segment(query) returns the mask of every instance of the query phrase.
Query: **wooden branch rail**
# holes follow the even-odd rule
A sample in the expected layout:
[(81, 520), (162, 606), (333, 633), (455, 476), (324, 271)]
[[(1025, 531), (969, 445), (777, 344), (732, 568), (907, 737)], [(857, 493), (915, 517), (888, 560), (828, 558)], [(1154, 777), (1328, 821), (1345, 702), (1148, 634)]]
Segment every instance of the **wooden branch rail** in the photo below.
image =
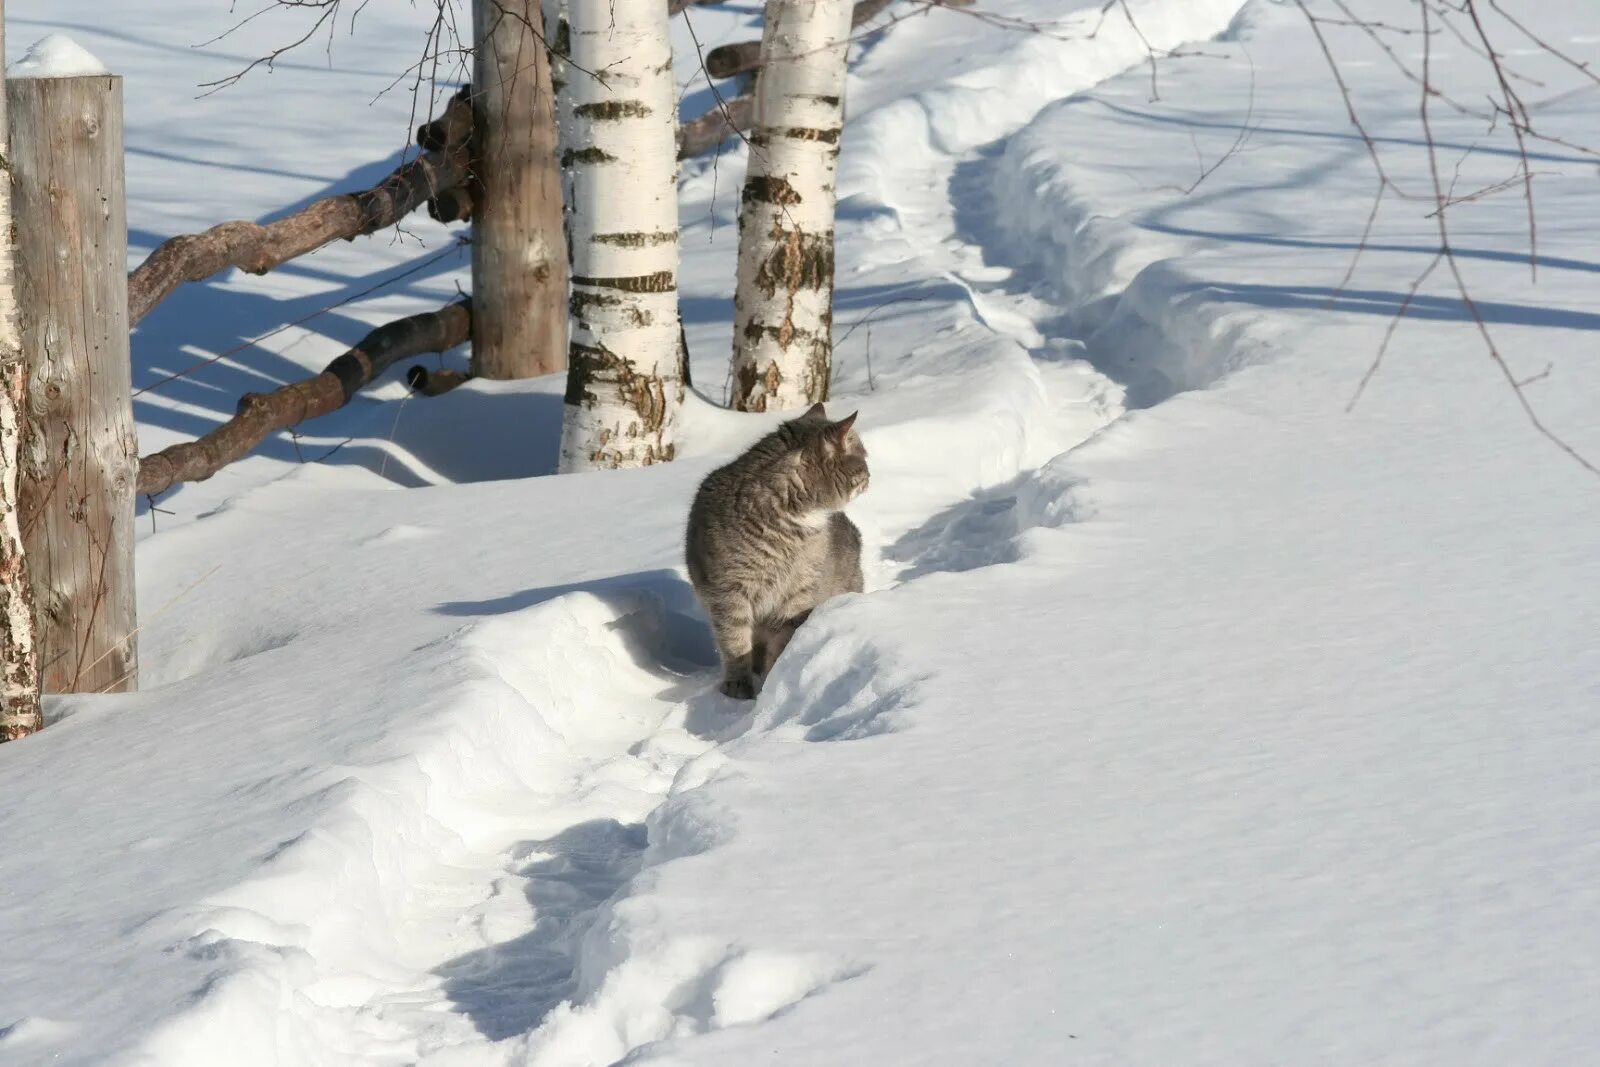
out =
[(471, 107), (460, 93), (449, 102), (445, 115), (419, 130), (437, 130), (439, 147), (403, 164), (372, 189), (324, 198), (285, 218), (262, 224), (240, 220), (222, 223), (202, 233), (171, 238), (154, 250), (128, 277), (129, 323), (134, 325), (183, 283), (200, 281), (234, 267), (259, 275), (341, 238), (348, 240), (390, 226), (427, 201), (468, 181), (470, 166)]
[(757, 70), (761, 66), (760, 53), (760, 41), (747, 41), (715, 47), (705, 54), (705, 71), (711, 78), (722, 79)]
[(471, 334), (471, 299), (463, 299), (438, 310), (413, 316), (377, 327), (352, 348), (335, 359), (318, 376), (285, 385), (269, 393), (242, 396), (235, 416), (195, 441), (177, 444), (140, 459), (136, 493), (154, 496), (179, 483), (205, 480), (252, 450), (274, 432), (343, 407), (361, 389), (398, 361), (429, 352), (442, 352), (466, 342)]
[[(722, 79), (756, 71), (761, 66), (760, 41), (746, 41), (718, 46), (706, 53), (704, 63), (706, 72), (711, 78)], [(858, 27), (869, 21), (889, 7), (893, 0), (860, 0), (852, 9), (852, 27)], [(942, 6), (967, 6), (961, 0)]]
[[(713, 148), (737, 132), (748, 131), (754, 124), (754, 92), (747, 91), (725, 99), (703, 115), (680, 126), (678, 132), (678, 159), (687, 159)], [(760, 66), (760, 41), (749, 41), (719, 46), (705, 55), (705, 70), (712, 79), (722, 79), (758, 71)], [(859, 27), (887, 9), (895, 0), (859, 0), (852, 10), (852, 27)], [(936, 0), (937, 6), (968, 7), (974, 0)]]
[(745, 93), (725, 100), (700, 117), (680, 125), (677, 132), (677, 159), (682, 160), (691, 158), (716, 146), (735, 133), (750, 129), (753, 124), (755, 98), (753, 93)]

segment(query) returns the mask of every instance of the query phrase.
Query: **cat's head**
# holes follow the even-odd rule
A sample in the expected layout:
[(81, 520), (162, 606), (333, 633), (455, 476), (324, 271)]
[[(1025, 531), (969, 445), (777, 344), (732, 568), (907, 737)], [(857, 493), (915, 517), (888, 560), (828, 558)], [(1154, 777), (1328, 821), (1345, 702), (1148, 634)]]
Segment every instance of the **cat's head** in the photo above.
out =
[(841, 508), (867, 488), (869, 477), (866, 449), (854, 427), (857, 412), (836, 421), (830, 419), (820, 401), (802, 415), (783, 424), (782, 431), (799, 458), (801, 475), (811, 506), (833, 510)]

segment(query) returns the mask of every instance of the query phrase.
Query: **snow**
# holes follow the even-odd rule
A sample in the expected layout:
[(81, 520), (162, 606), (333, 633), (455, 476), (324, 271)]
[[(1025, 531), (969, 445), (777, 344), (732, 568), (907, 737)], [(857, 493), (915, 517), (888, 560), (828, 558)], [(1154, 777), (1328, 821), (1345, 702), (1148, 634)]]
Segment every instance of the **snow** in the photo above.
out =
[(107, 69), (96, 57), (65, 34), (48, 34), (29, 48), (22, 58), (8, 65), (6, 72), (9, 78), (63, 78), (107, 73)]
[[(561, 382), (471, 383), (443, 397), (406, 400), (398, 381), (140, 515), (141, 693), (53, 701), (54, 726), (0, 752), (12, 803), (0, 817), (0, 1056), (7, 1064), (377, 1064), (1576, 1063), (1599, 1047), (1600, 793), (1600, 612), (1595, 479), (1536, 432), (1493, 365), (1442, 268), (1425, 283), (1359, 403), (1350, 401), (1438, 234), (1422, 203), (1386, 199), (1351, 280), (1341, 286), (1373, 201), (1374, 174), (1296, 6), (1255, 0), (1146, 0), (1129, 8), (1159, 49), (1157, 100), (1140, 36), (1090, 3), (990, 0), (984, 10), (1057, 24), (1038, 34), (953, 11), (908, 19), (863, 45), (852, 70), (840, 173), (836, 401), (860, 414), (874, 485), (851, 509), (868, 542), (868, 593), (831, 602), (800, 630), (754, 707), (717, 696), (714, 651), (681, 571), (681, 526), (696, 479), (774, 421), (724, 412), (740, 150), (684, 166), (682, 304), (697, 381), (673, 465), (553, 478)], [(194, 90), (295, 34), (268, 19), (193, 52), (227, 25), (215, 4), (165, 0), (107, 16), (87, 0), (12, 2), (11, 23), (84, 35), (125, 77), (134, 257), (165, 236), (367, 185), (391, 166), (411, 101), (377, 92), (412, 60), (427, 12), (358, 20), (355, 35), (198, 100)], [(138, 398), (144, 452), (225, 419), (237, 395), (317, 368), (375, 323), (446, 302), (465, 269), (449, 230), (418, 218), (400, 235), (339, 244), (262, 278), (228, 277), (178, 293), (135, 333), (136, 387), (225, 352), (216, 363)], [(1529, 276), (1525, 206), (1516, 190), (1451, 208), (1461, 268), (1516, 377), (1545, 425), (1587, 457), (1599, 456), (1592, 159), (1550, 144), (1537, 148), (1540, 272)], [(1333, 38), (1388, 173), (1409, 193), (1428, 189), (1414, 90), (1371, 42), (1352, 31)], [(1446, 171), (1468, 190), (1511, 174), (1506, 136), (1441, 106), (1432, 115)], [(1550, 133), (1583, 142), (1600, 98), (1548, 57), (1521, 55)], [(1582, 61), (1595, 59), (1595, 15), (1539, 4), (1529, 26)], [(703, 47), (749, 36), (752, 11), (693, 10)], [(1447, 85), (1482, 85), (1473, 53), (1440, 40), (1432, 57)], [(357, 295), (441, 251), (426, 270)]]

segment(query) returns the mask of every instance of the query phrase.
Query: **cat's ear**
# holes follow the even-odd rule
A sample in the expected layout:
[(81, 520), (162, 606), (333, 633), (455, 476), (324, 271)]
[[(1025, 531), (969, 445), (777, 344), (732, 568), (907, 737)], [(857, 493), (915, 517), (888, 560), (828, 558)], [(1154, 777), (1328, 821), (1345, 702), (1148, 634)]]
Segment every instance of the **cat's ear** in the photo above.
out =
[(816, 402), (800, 417), (808, 419), (825, 419), (827, 418), (823, 402)]
[(859, 412), (854, 412), (841, 420), (832, 424), (828, 430), (829, 436), (837, 443), (841, 444), (847, 439)]

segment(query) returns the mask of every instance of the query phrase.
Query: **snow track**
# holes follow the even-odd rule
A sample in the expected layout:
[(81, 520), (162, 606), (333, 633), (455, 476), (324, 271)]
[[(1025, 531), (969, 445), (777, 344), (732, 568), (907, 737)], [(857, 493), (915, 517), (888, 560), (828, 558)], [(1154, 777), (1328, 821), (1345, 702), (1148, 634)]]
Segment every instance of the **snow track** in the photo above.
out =
[[(1593, 1051), (1597, 921), (1595, 739), (1596, 499), (1464, 351), (1475, 343), (1449, 293), (1421, 292), (1359, 411), (1344, 408), (1434, 234), (1411, 207), (1381, 220), (1353, 299), (1329, 301), (1371, 202), (1368, 163), (1293, 4), (1130, 0), (1127, 10), (1158, 49), (1223, 34), (1201, 57), (1162, 63), (1163, 105), (1151, 105), (1140, 36), (1097, 0), (986, 0), (983, 13), (1068, 19), (1061, 34), (1024, 33), (952, 10), (904, 20), (865, 47), (851, 77), (840, 183), (835, 402), (859, 407), (875, 485), (852, 510), (869, 546), (868, 594), (830, 602), (799, 632), (754, 706), (716, 696), (714, 651), (680, 566), (684, 513), (697, 479), (771, 423), (690, 400), (677, 463), (646, 471), (550, 478), (560, 382), (480, 383), (406, 406), (393, 381), (318, 434), (352, 447), (303, 465), (285, 441), (176, 498), (139, 549), (140, 604), (176, 606), (145, 616), (143, 693), (55, 702), (52, 728), (0, 754), (13, 805), (0, 814), (0, 1061), (25, 1065), (596, 1065), (1208, 1063), (1581, 1063)], [(225, 77), (239, 56), (197, 49), (198, 0), (154, 0), (109, 31), (89, 0), (26, 0), (44, 33), (67, 7), (129, 89), (130, 179), (142, 242), (283, 202), (287, 181), (309, 197), (362, 184), (407, 119), (401, 106), (333, 154), (286, 118), (353, 86), (380, 88), (415, 45), (398, 7), (335, 69), (282, 63), (270, 88), (194, 100), (175, 53)], [(1462, 244), (1495, 330), (1552, 424), (1595, 455), (1591, 260), (1579, 229), (1541, 228), (1540, 287), (1526, 279), (1520, 199), (1463, 204)], [(267, 278), (192, 286), (140, 328), (141, 374), (212, 351), (369, 284), (377, 261), (400, 270), (412, 247), (336, 247)], [(684, 167), (682, 310), (702, 389), (725, 375), (737, 157)], [(214, 424), (245, 382), (298, 376), (367, 330), (356, 318), (273, 340), (140, 412), (147, 446)], [(1407, 86), (1374, 74), (1353, 84), (1399, 181), (1425, 175)], [(1592, 166), (1549, 157), (1539, 176), (1550, 219), (1589, 217)], [(711, 5), (695, 16), (705, 47), (748, 36), (749, 5)], [(363, 309), (373, 322), (448, 299), (448, 273)], [(1573, 138), (1592, 128), (1592, 98), (1544, 101), (1540, 117)], [(1473, 148), (1462, 182), (1502, 179), (1506, 156)], [(175, 138), (203, 118), (206, 130), (251, 130), (237, 145)], [(1483, 131), (1443, 114), (1438, 129), (1464, 152)], [(1182, 192), (1250, 126), (1249, 150)], [(1577, 16), (1529, 8), (1579, 45)], [(197, 163), (226, 169), (230, 182), (193, 183)]]
[[(202, 1011), (182, 1013), (143, 1047), (153, 1063), (202, 1061), (252, 1029), (260, 1063), (449, 1063), (477, 1048), (486, 1063), (610, 1064), (645, 1046), (762, 1021), (872, 966), (848, 954), (790, 953), (660, 928), (652, 898), (656, 870), (701, 856), (738, 831), (739, 817), (704, 786), (738, 775), (718, 743), (743, 737), (756, 744), (861, 740), (897, 731), (921, 681), (898, 665), (892, 641), (860, 627), (832, 633), (822, 612), (809, 639), (779, 665), (752, 714), (714, 694), (714, 656), (680, 580), (643, 587), (625, 578), (511, 609), (423, 647), (440, 710), (413, 733), (392, 738), (397, 758), (353, 771), (333, 786), (338, 816), (274, 853), (250, 880), (184, 914), (189, 955), (224, 964)], [(1010, 560), (1024, 529), (1073, 517), (1058, 477), (1021, 473), (1100, 429), (1122, 410), (1122, 387), (1081, 360), (1082, 347), (1050, 332), (1070, 310), (1035, 296), (1032, 265), (997, 262), (1005, 240), (997, 193), (1022, 217), (1057, 213), (1056, 189), (1007, 169), (1015, 148), (977, 145), (961, 131), (1012, 129), (1054, 98), (1140, 61), (1144, 49), (1131, 32), (1111, 32), (1093, 42), (1032, 48), (1024, 92), (998, 73), (967, 89), (938, 88), (868, 113), (851, 138), (881, 149), (848, 153), (840, 185), (857, 285), (905, 286), (907, 260), (917, 264), (911, 291), (956, 285), (944, 347), (956, 379), (986, 379), (970, 396), (968, 420), (940, 411), (963, 481), (940, 480), (863, 520), (884, 551), (876, 586)], [(881, 479), (908, 481), (928, 462), (917, 422), (891, 420), (868, 435)], [(1159, 47), (1220, 30), (1236, 4), (1186, 5)], [(993, 353), (988, 367), (971, 357), (974, 348)]]
[[(663, 868), (683, 869), (739, 832), (740, 813), (722, 797), (765, 787), (743, 775), (725, 743), (861, 742), (899, 731), (926, 678), (894, 646), (888, 589), (819, 613), (750, 713), (714, 695), (714, 656), (681, 577), (621, 569), (446, 612), (480, 619), (453, 630), (419, 629), (410, 650), (396, 634), (388, 670), (369, 679), (371, 724), (326, 767), (275, 771), (252, 788), (263, 810), (289, 802), (307, 828), (244, 861), (244, 877), (141, 922), (141, 934), (165, 945), (193, 991), (145, 1035), (132, 1028), (121, 1039), (125, 1063), (345, 1064), (614, 1063), (647, 1046), (759, 1023), (874, 967), (854, 951), (791, 951), (664, 926), (655, 894)], [(882, 558), (868, 585), (876, 589), (1016, 559), (1024, 530), (1074, 518), (1070, 478), (1033, 469), (1113, 422), (1125, 406), (1160, 399), (1116, 361), (1144, 332), (1091, 332), (1087, 348), (1063, 335), (1087, 286), (1071, 278), (1064, 304), (1034, 291), (1052, 262), (1011, 263), (1003, 249), (1026, 229), (1062, 264), (1088, 263), (1111, 279), (1091, 287), (1122, 324), (1172, 291), (1115, 288), (1144, 249), (1111, 240), (1120, 258), (1085, 257), (1084, 239), (1105, 229), (1028, 160), (1026, 138), (1005, 139), (1044, 106), (1144, 60), (1146, 45), (1131, 27), (1112, 22), (1093, 40), (1026, 39), (992, 29), (960, 76), (895, 99), (873, 99), (878, 84), (952, 46), (944, 30), (910, 22), (878, 44), (856, 73), (861, 92), (840, 172), (840, 260), (855, 269), (841, 284), (841, 319), (877, 314), (881, 292), (906, 305), (881, 316), (881, 331), (916, 343), (877, 371), (897, 395), (877, 395), (872, 371), (842, 347), (839, 392), (860, 398), (878, 482), (902, 488), (860, 518)], [(295, 618), (232, 620), (223, 594), (193, 607), (219, 620), (206, 642), (177, 643), (158, 671), (170, 684), (231, 668), (242, 681), (296, 671), (320, 627)], [(1220, 33), (1238, 0), (1152, 0), (1131, 5), (1156, 48)], [(349, 547), (432, 540), (449, 525), (386, 506), (387, 518), (351, 524)], [(714, 412), (686, 420), (687, 451), (717, 452), (737, 437)], [(22, 1051), (55, 1047), (49, 1020), (35, 1017), (3, 1040)], [(246, 495), (223, 509), (266, 512), (310, 475)], [(449, 404), (473, 402), (469, 389), (415, 418), (451, 420)], [(348, 618), (321, 620), (321, 641), (362, 623)], [(665, 494), (686, 497), (693, 470), (673, 474)], [(704, 173), (688, 179), (689, 197), (708, 192)], [(181, 557), (184, 531), (156, 551)], [(379, 718), (386, 705), (407, 709), (393, 726)], [(930, 451), (928, 416), (936, 416), (940, 448)], [(281, 733), (299, 720), (289, 714), (265, 728)], [(690, 204), (686, 241), (700, 222)]]
[[(663, 631), (630, 668), (606, 671), (607, 688), (589, 692), (587, 704), (623, 715), (652, 686), (659, 725), (613, 753), (604, 774), (646, 775), (614, 816), (575, 823), (547, 840), (502, 848), (496, 895), (521, 895), (533, 905), (533, 928), (446, 965), (446, 991), (511, 1062), (555, 1065), (616, 1062), (643, 1048), (766, 1020), (827, 988), (870, 972), (872, 961), (845, 954), (792, 953), (675, 932), (659, 924), (655, 874), (663, 865), (689, 863), (738, 832), (739, 815), (706, 786), (742, 777), (718, 743), (841, 742), (873, 738), (899, 730), (924, 678), (902, 665), (884, 626), (859, 625), (881, 592), (847, 602), (857, 626), (829, 631), (829, 612), (820, 613), (807, 639), (779, 664), (752, 714), (714, 696), (712, 672), (663, 678), (657, 666)], [(954, 309), (957, 350), (983, 344), (996, 354), (979, 397), (992, 397), (956, 437), (972, 468), (964, 498), (949, 501), (949, 488), (903, 496), (923, 517), (912, 529), (898, 515), (868, 526), (887, 536), (877, 586), (1011, 560), (1025, 530), (1076, 519), (1069, 479), (1052, 469), (1027, 473), (1031, 467), (1093, 434), (1121, 413), (1123, 386), (1082, 359), (1083, 345), (1046, 332), (1068, 319), (1071, 308), (1036, 295), (1037, 264), (998, 264), (1009, 218), (995, 208), (1003, 198), (1020, 217), (1058, 215), (1060, 188), (1007, 171), (1008, 145), (978, 146), (954, 131), (964, 124), (988, 131), (1015, 127), (1051, 100), (1141, 61), (1144, 47), (1130, 30), (1071, 48), (1042, 49), (1028, 93), (1007, 84), (932, 92), (873, 111), (854, 128), (858, 143), (889, 142), (882, 150), (848, 155), (840, 185), (846, 219), (840, 242), (856, 240), (857, 285), (872, 286), (876, 273), (903, 279), (906, 260), (917, 262), (918, 285), (936, 293), (941, 281), (955, 283), (962, 295)], [(1155, 45), (1164, 48), (1221, 31), (1239, 4), (1188, 5)], [(916, 465), (901, 453), (922, 446), (915, 422), (883, 427), (869, 438), (879, 463)], [(1000, 237), (986, 246), (971, 226)], [(995, 432), (1022, 434), (996, 447)], [(544, 706), (542, 694), (528, 694), (529, 707)], [(1069, 259), (1077, 248), (1052, 250)], [(699, 633), (692, 622), (676, 633)]]

